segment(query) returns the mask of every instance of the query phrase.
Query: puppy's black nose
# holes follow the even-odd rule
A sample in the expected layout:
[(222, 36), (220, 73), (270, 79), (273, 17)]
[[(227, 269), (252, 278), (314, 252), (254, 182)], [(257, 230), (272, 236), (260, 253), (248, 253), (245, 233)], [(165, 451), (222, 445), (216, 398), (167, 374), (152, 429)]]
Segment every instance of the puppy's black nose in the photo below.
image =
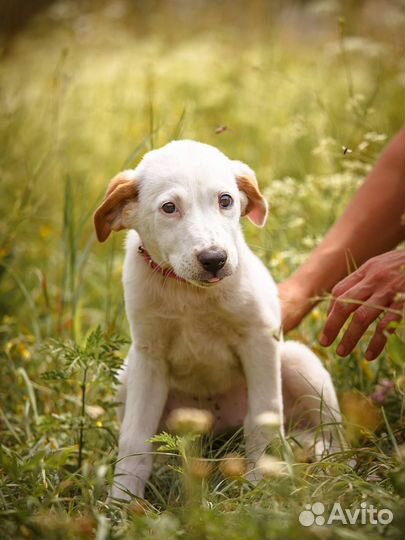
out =
[(225, 265), (227, 258), (227, 254), (224, 250), (216, 248), (212, 248), (208, 249), (205, 249), (197, 254), (197, 258), (200, 263), (206, 272), (211, 272), (214, 276)]

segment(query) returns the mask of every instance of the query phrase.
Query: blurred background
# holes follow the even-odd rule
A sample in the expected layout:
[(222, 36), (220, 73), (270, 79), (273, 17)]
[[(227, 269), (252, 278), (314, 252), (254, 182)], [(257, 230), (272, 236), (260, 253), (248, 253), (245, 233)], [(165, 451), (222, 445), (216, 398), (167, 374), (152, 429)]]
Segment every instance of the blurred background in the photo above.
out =
[(85, 331), (96, 323), (124, 326), (119, 278), (123, 233), (106, 245), (96, 247), (91, 218), (110, 177), (123, 168), (134, 167), (144, 152), (175, 138), (194, 138), (217, 146), (231, 157), (244, 160), (255, 170), (273, 210), (266, 230), (259, 232), (246, 224), (247, 235), (255, 250), (264, 258), (279, 280), (289, 275), (333, 222), (389, 137), (404, 124), (404, 43), (402, 2), (372, 0), (351, 2), (343, 0), (273, 1), (153, 0), (147, 1), (2, 0), (0, 7), (1, 52), (0, 103), (0, 172), (2, 185), (0, 235), (1, 310), (18, 318), (18, 324), (40, 336)]

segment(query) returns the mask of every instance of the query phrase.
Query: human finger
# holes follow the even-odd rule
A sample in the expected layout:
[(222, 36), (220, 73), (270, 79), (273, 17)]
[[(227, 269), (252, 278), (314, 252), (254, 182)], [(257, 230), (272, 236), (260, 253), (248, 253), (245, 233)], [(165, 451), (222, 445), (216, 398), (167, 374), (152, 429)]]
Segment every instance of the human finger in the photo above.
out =
[(384, 348), (387, 341), (387, 335), (392, 333), (396, 330), (391, 324), (402, 320), (404, 307), (403, 304), (395, 304), (395, 303), (390, 306), (390, 310), (385, 315), (378, 323), (374, 334), (367, 348), (365, 356), (370, 361), (375, 359), (380, 355)]
[(350, 354), (372, 322), (375, 321), (384, 309), (389, 300), (388, 296), (383, 297), (375, 295), (371, 297), (368, 301), (358, 306), (354, 313), (351, 321), (342, 338), (336, 351), (339, 356), (346, 356)]
[(330, 294), (335, 298), (344, 295), (347, 291), (351, 289), (361, 281), (362, 281), (365, 276), (363, 267), (357, 270), (343, 279), (335, 285)]
[(359, 302), (364, 302), (370, 297), (371, 293), (370, 289), (366, 286), (362, 286), (359, 284), (350, 289), (343, 295), (334, 299), (325, 324), (320, 340), (321, 345), (328, 346), (335, 340), (339, 332), (349, 317), (359, 306)]

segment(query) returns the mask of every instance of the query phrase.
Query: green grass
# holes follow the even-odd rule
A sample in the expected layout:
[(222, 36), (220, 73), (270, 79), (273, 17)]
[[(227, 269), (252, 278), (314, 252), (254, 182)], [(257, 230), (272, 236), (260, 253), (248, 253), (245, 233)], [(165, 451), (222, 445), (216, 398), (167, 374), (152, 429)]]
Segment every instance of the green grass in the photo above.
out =
[[(217, 146), (231, 157), (245, 161), (255, 169), (272, 211), (264, 231), (244, 223), (247, 239), (279, 281), (286, 277), (305, 257), (339, 215), (386, 142), (404, 123), (404, 90), (401, 15), (397, 2), (385, 2), (372, 10), (347, 2), (274, 3), (272, 10), (261, 2), (211, 4), (187, 8), (182, 16), (168, 1), (153, 11), (141, 6), (121, 17), (111, 17), (111, 4), (62, 4), (32, 21), (3, 53), (0, 65), (0, 169), (1, 187), (0, 210), (0, 343), (0, 539), (136, 538), (184, 539), (377, 538), (404, 539), (405, 466), (396, 449), (405, 442), (404, 330), (391, 340), (383, 356), (371, 365), (364, 362), (365, 339), (348, 359), (342, 360), (316, 344), (324, 319), (324, 305), (313, 312), (293, 335), (313, 347), (332, 374), (343, 408), (353, 449), (313, 465), (291, 457), (289, 477), (264, 481), (254, 488), (242, 479), (228, 479), (217, 468), (226, 452), (240, 448), (240, 437), (205, 443), (204, 449), (215, 470), (209, 478), (194, 480), (182, 465), (183, 440), (165, 439), (172, 455), (157, 459), (146, 508), (105, 503), (116, 452), (118, 430), (112, 388), (117, 366), (125, 355), (128, 337), (120, 279), (124, 236), (119, 233), (105, 245), (96, 245), (91, 218), (110, 177), (123, 168), (134, 167), (144, 152), (175, 138), (194, 138)], [(356, 509), (363, 502), (394, 511), (394, 522), (389, 525), (332, 525), (304, 529), (297, 520), (305, 504), (317, 501)], [(384, 378), (394, 383), (381, 409), (367, 398)]]

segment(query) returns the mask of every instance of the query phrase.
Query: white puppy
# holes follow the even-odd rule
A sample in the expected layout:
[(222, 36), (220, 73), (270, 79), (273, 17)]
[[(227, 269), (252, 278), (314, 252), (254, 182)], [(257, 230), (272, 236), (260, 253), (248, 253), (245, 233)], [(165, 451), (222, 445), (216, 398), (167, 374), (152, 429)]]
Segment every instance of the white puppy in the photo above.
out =
[(214, 147), (194, 141), (174, 141), (159, 149), (147, 153), (135, 169), (120, 173), (111, 181), (105, 199), (94, 215), (97, 238), (103, 243), (114, 230), (129, 229), (123, 279), (127, 314), (131, 330), (132, 344), (122, 376), (118, 399), (123, 402), (116, 481), (111, 493), (113, 497), (129, 498), (130, 494), (142, 496), (152, 465), (149, 439), (157, 432), (170, 408), (186, 404), (211, 408), (216, 413), (218, 430), (243, 422), (248, 457), (252, 468), (269, 443), (268, 436), (258, 426), (257, 417), (270, 411), (282, 420), (284, 413), (306, 411), (306, 419), (315, 429), (325, 423), (323, 435), (313, 442), (315, 453), (318, 457), (335, 443), (331, 426), (340, 421), (339, 407), (330, 377), (316, 356), (304, 346), (293, 342), (282, 343), (280, 326), (280, 310), (276, 286), (268, 271), (245, 243), (239, 223), (240, 217), (246, 215), (256, 226), (263, 226), (267, 216), (267, 203), (260, 192), (254, 172), (246, 164), (231, 160)]

